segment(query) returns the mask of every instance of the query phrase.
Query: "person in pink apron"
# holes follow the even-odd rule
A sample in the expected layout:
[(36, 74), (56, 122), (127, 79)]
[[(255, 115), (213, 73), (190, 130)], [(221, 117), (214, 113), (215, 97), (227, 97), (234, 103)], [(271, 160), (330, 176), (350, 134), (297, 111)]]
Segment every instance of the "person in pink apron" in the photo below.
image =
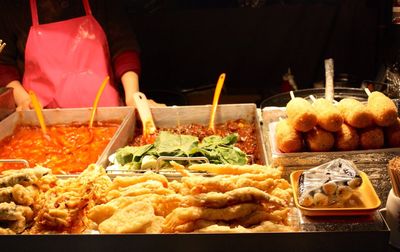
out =
[[(118, 62), (124, 66), (128, 65), (128, 69), (116, 70), (123, 85), (125, 93), (125, 101), (127, 105), (133, 105), (132, 94), (138, 91), (138, 72), (133, 69), (129, 69), (129, 60), (135, 57), (131, 52), (123, 52), (117, 58), (110, 59), (109, 46), (105, 33), (94, 17), (88, 0), (81, 0), (86, 15), (63, 20), (41, 24), (36, 0), (29, 0), (32, 23), (26, 41), (24, 60), (23, 88), (18, 80), (12, 81), (6, 85), (14, 88), (14, 94), (17, 105), (22, 109), (30, 106), (30, 100), (27, 91), (32, 90), (37, 94), (43, 107), (50, 108), (65, 108), (88, 107), (92, 106), (98, 90), (106, 76), (111, 76), (110, 80), (103, 92), (98, 106), (118, 106), (123, 104), (114, 82), (111, 62)], [(2, 69), (0, 60), (0, 74)]]

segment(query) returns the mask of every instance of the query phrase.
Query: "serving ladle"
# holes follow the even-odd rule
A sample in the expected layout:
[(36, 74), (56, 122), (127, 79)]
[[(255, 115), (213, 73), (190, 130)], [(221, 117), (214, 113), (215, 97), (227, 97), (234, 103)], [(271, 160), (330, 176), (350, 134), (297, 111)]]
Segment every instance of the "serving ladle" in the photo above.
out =
[(147, 98), (144, 94), (140, 92), (137, 92), (133, 94), (133, 95), (136, 108), (138, 111), (140, 118), (141, 119), (143, 128), (142, 141), (147, 144), (152, 143), (154, 139), (151, 137), (156, 131), (156, 127), (149, 107)]
[(215, 129), (215, 117), (216, 111), (218, 104), (220, 95), (224, 82), (226, 74), (224, 73), (222, 73), (219, 77), (215, 90), (214, 94), (212, 107), (209, 124), (209, 129), (213, 131), (214, 133)]
[(42, 132), (45, 138), (49, 141), (50, 137), (47, 133), (47, 128), (45, 123), (44, 118), (42, 111), (42, 107), (34, 91), (30, 90), (29, 93), (29, 94), (31, 101), (33, 107), (39, 122), (41, 129)]

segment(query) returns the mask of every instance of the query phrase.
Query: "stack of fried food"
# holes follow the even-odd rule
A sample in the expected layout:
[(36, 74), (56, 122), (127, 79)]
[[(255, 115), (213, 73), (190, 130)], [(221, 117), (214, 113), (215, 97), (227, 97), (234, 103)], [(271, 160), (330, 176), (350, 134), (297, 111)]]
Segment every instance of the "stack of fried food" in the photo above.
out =
[(280, 151), (285, 153), (307, 151), (315, 151), (315, 152), (336, 150), (341, 151), (348, 151), (360, 149), (377, 149), (385, 147), (400, 147), (400, 121), (397, 108), (393, 101), (382, 93), (375, 91), (370, 94), (368, 98), (368, 103), (364, 104), (357, 100), (350, 98), (342, 99), (339, 103), (335, 104), (323, 98), (317, 99), (312, 104), (308, 101), (302, 98), (297, 97), (291, 100), (286, 106), (286, 110), (288, 118), (278, 122), (275, 132), (277, 147)]
[(88, 166), (79, 176), (67, 179), (57, 179), (54, 185), (41, 193), (39, 198), (36, 203), (38, 209), (34, 219), (33, 224), (28, 233), (34, 234), (57, 233), (82, 233), (90, 228), (90, 222), (87, 217), (87, 211), (94, 206), (105, 202), (105, 195), (108, 191), (111, 185), (111, 180), (107, 175), (103, 167), (93, 164)]
[(256, 165), (243, 166), (202, 164), (189, 166), (189, 170), (205, 172), (212, 176), (197, 175), (187, 172), (180, 164), (174, 163), (175, 168), (183, 174), (180, 181), (174, 180), (169, 182), (165, 176), (153, 173), (149, 171), (140, 176), (115, 177), (105, 198), (107, 203), (95, 206), (89, 210), (88, 216), (97, 226), (100, 233), (166, 233), (189, 232), (257, 232), (280, 231), (294, 231), (288, 220), (289, 209), (288, 205), (292, 197), (292, 191), (288, 182), (281, 178), (282, 169)]
[(37, 202), (41, 192), (50, 186), (54, 182), (56, 178), (50, 174), (52, 170), (40, 167), (32, 169), (25, 169), (4, 171), (0, 176), (0, 234), (19, 234), (23, 232), (31, 225), (38, 208)]

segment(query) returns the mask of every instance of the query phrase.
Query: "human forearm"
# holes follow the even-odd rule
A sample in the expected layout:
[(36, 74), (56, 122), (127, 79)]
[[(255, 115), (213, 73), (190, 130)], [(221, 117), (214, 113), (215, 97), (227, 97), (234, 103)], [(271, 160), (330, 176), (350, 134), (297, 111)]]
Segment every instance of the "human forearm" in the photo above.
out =
[(9, 83), (6, 86), (10, 88), (13, 88), (13, 93), (15, 102), (17, 106), (17, 110), (19, 110), (30, 109), (31, 105), (30, 97), (28, 93), (24, 88), (20, 82), (21, 81), (15, 80), (14, 80)]
[(125, 102), (127, 106), (134, 106), (134, 103), (133, 94), (139, 91), (139, 76), (133, 71), (126, 71), (121, 77), (121, 81), (124, 89), (125, 97)]

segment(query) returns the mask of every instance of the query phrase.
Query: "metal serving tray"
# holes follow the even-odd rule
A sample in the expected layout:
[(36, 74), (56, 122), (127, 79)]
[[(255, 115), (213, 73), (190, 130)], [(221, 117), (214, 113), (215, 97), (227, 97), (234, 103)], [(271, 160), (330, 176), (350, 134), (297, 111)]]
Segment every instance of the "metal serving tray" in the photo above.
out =
[(265, 141), (267, 144), (268, 163), (285, 166), (314, 166), (333, 160), (331, 159), (341, 158), (353, 161), (357, 164), (360, 163), (386, 163), (394, 157), (400, 155), (400, 148), (387, 148), (367, 150), (343, 151), (317, 152), (281, 153), (276, 147), (274, 128), (276, 124), (279, 120), (279, 118), (286, 118), (286, 113), (285, 108), (279, 107), (266, 107), (262, 110), (263, 130)]
[[(343, 219), (307, 220), (307, 230), (299, 232), (242, 233), (234, 234), (230, 233), (206, 234), (189, 233), (183, 234), (116, 234), (108, 235), (90, 234), (68, 235), (0, 235), (0, 242), (4, 251), (76, 251), (101, 251), (175, 251), (179, 252), (217, 251), (235, 252), (240, 251), (309, 251), (389, 251), (389, 231), (378, 212), (377, 214), (366, 218), (362, 218), (354, 222)], [(317, 220), (318, 224), (313, 223)]]
[[(211, 105), (204, 105), (200, 106), (183, 106), (161, 107), (155, 107), (151, 108), (151, 111), (156, 127), (169, 128), (177, 127), (179, 125), (183, 125), (195, 123), (203, 125), (208, 125), (211, 111)], [(256, 128), (256, 135), (258, 143), (258, 150), (260, 159), (263, 164), (267, 164), (265, 147), (259, 118), (257, 114), (257, 108), (255, 104), (224, 104), (217, 107), (215, 122), (217, 124), (226, 122), (230, 120), (243, 119), (251, 123), (254, 123)], [(114, 153), (117, 149), (125, 146), (131, 143), (134, 136), (136, 124), (136, 117), (134, 113), (126, 122), (116, 138), (113, 139), (106, 153), (108, 156)]]
[[(108, 161), (108, 155), (104, 154), (109, 152), (111, 142), (114, 142), (116, 137), (130, 118), (131, 118), (134, 111), (132, 108), (126, 107), (99, 107), (96, 112), (95, 121), (117, 121), (122, 122), (108, 145), (98, 159), (97, 164), (105, 167)], [(90, 108), (78, 108), (74, 109), (44, 109), (43, 113), (46, 125), (67, 124), (74, 123), (83, 124), (88, 123), (90, 118), (92, 109)], [(27, 125), (40, 126), (35, 113), (32, 109), (25, 111), (19, 111), (15, 112), (0, 122), (0, 139), (2, 139), (13, 134), (13, 133), (17, 125)]]

